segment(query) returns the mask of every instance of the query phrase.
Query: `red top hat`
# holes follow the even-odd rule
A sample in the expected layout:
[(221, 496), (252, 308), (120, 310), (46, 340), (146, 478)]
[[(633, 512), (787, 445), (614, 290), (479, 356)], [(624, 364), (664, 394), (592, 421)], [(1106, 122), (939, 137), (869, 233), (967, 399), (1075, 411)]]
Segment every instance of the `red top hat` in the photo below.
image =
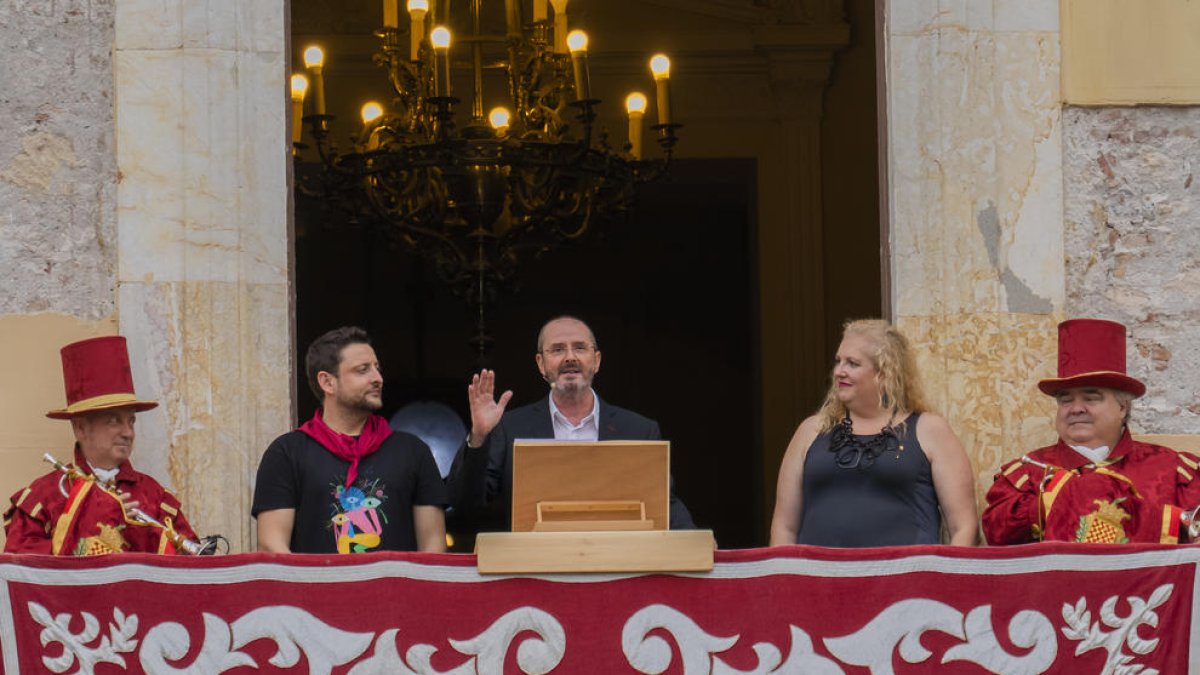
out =
[(157, 402), (138, 400), (134, 393), (132, 378), (125, 337), (121, 336), (104, 336), (85, 340), (69, 344), (61, 349), (61, 354), (67, 404), (66, 408), (49, 411), (46, 416), (55, 419), (68, 419), (91, 412), (121, 407), (132, 407), (139, 412), (157, 407)]
[(1125, 327), (1120, 323), (1097, 319), (1074, 319), (1059, 323), (1058, 377), (1039, 381), (1038, 386), (1043, 393), (1053, 396), (1062, 389), (1094, 386), (1124, 391), (1139, 397), (1145, 393), (1145, 384), (1126, 374), (1126, 358)]

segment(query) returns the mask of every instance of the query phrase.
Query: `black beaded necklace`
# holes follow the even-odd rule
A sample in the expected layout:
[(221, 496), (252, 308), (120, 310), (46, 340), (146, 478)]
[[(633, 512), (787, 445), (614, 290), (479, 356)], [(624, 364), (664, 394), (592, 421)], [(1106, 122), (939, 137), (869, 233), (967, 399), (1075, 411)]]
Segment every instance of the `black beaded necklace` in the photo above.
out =
[(835, 464), (841, 469), (868, 470), (880, 455), (886, 451), (895, 451), (894, 459), (899, 459), (904, 447), (895, 427), (889, 423), (877, 435), (857, 436), (853, 433), (853, 424), (848, 412), (845, 417), (831, 432), (829, 450), (835, 454)]

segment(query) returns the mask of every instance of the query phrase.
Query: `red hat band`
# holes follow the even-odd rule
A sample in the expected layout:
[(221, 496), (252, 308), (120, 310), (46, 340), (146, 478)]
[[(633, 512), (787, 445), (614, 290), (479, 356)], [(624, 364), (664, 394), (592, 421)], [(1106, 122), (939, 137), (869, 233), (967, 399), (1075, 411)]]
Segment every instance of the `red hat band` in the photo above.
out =
[(138, 411), (148, 410), (157, 406), (157, 402), (139, 400), (135, 395), (126, 342), (124, 336), (104, 336), (85, 340), (69, 344), (62, 348), (61, 353), (67, 407), (47, 412), (47, 417), (58, 419), (67, 419), (90, 412), (128, 406)]
[(1062, 389), (1095, 386), (1125, 391), (1140, 397), (1145, 393), (1145, 385), (1135, 378), (1129, 376), (1126, 371), (1126, 348), (1125, 327), (1120, 323), (1097, 319), (1074, 319), (1059, 323), (1058, 362), (1058, 377), (1043, 380), (1038, 383), (1039, 390), (1052, 396)]

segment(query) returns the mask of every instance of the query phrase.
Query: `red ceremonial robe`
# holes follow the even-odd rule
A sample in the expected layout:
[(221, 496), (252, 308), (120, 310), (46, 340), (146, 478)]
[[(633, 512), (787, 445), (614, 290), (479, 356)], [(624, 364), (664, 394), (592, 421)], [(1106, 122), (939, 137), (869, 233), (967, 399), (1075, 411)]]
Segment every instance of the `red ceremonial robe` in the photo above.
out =
[(1200, 481), (1195, 480), (1200, 460), (1192, 454), (1132, 440), (1127, 429), (1106, 460), (1094, 463), (1062, 442), (1040, 449), (1002, 466), (987, 494), (987, 503), (982, 516), (983, 532), (989, 544), (1018, 544), (1046, 540), (1104, 543), (1178, 543), (1181, 512), (1200, 505)]
[[(100, 487), (93, 478), (91, 469), (76, 444), (74, 465), (87, 477), (61, 481), (69, 493), (65, 497), (59, 487), (63, 472), (55, 470), (37, 479), (29, 487), (11, 496), (11, 505), (4, 515), (6, 538), (4, 551), (8, 553), (36, 553), (62, 555), (91, 555), (125, 551), (175, 553), (169, 537), (162, 528), (138, 522), (126, 514), (118, 498)], [(184, 537), (195, 540), (196, 534), (182, 513), (179, 500), (151, 477), (136, 471), (128, 461), (119, 467), (115, 482), (118, 490), (130, 493), (139, 504), (138, 508)]]

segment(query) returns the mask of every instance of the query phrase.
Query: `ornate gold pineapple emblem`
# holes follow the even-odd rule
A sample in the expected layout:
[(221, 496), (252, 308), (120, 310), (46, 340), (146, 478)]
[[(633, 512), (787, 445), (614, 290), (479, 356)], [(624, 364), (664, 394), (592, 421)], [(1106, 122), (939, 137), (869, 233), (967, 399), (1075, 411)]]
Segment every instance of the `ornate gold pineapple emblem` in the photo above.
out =
[(1129, 540), (1125, 532), (1122, 522), (1130, 518), (1129, 514), (1117, 505), (1126, 499), (1119, 498), (1113, 501), (1095, 500), (1097, 509), (1090, 514), (1080, 517), (1080, 523), (1077, 532), (1077, 541), (1085, 543), (1128, 543)]
[(99, 534), (81, 539), (76, 546), (75, 555), (83, 556), (104, 555), (123, 551), (127, 545), (121, 533), (122, 526), (113, 526), (104, 523), (98, 524)]

